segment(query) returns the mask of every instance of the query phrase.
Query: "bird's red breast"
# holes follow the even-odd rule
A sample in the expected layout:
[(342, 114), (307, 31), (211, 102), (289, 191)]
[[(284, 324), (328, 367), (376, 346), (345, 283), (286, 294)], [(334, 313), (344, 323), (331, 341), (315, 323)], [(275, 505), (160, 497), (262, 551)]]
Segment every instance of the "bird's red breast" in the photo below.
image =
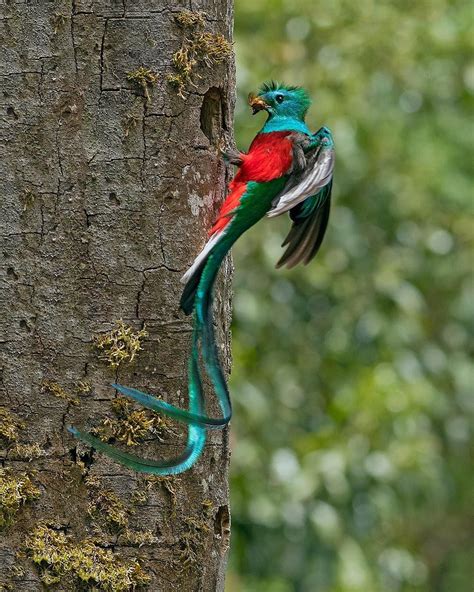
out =
[(211, 235), (221, 230), (230, 222), (231, 212), (237, 208), (244, 193), (248, 182), (266, 182), (278, 178), (287, 173), (291, 166), (293, 158), (291, 141), (287, 137), (290, 132), (286, 131), (258, 134), (254, 139), (247, 154), (242, 154), (243, 162), (233, 180), (229, 185), (229, 193), (219, 212), (217, 219), (209, 234)]
[(266, 182), (284, 175), (288, 170), (292, 163), (292, 143), (287, 137), (290, 132), (286, 131), (274, 132), (257, 135), (251, 145), (248, 153), (243, 155), (243, 162), (234, 180), (235, 182), (244, 181)]

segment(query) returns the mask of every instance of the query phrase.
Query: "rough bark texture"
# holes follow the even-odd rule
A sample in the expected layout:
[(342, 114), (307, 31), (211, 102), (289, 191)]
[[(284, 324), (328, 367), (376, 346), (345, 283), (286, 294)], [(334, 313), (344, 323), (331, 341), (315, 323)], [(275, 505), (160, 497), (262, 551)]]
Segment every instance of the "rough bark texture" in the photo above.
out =
[[(218, 148), (230, 142), (234, 79), (231, 57), (211, 67), (200, 61), (182, 99), (165, 77), (173, 71), (172, 58), (185, 38), (174, 17), (181, 10), (204, 11), (203, 30), (231, 37), (232, 14), (231, 0), (134, 0), (15, 1), (1, 1), (0, 77), (0, 128), (3, 274), (1, 327), (3, 432), (0, 454), (5, 467), (4, 482), (29, 476), (40, 497), (19, 500), (19, 508), (13, 509), (0, 538), (0, 580), (8, 590), (35, 591), (43, 589), (41, 577), (59, 580), (58, 590), (124, 590), (119, 584), (95, 583), (69, 564), (63, 574), (46, 560), (33, 562), (33, 549), (42, 532), (56, 533), (77, 548), (109, 549), (120, 566), (139, 558), (150, 591), (222, 591), (229, 532), (227, 470), (229, 457), (227, 432), (211, 432), (204, 457), (192, 470), (177, 477), (148, 481), (75, 441), (65, 429), (70, 424), (91, 429), (109, 416), (116, 392), (108, 385), (114, 381), (146, 389), (179, 406), (187, 406), (186, 367), (192, 322), (178, 310), (181, 275), (204, 242), (207, 230), (223, 197), (227, 175)], [(94, 336), (111, 330), (118, 319), (139, 331), (145, 324), (148, 334), (135, 362), (112, 371), (94, 346)], [(176, 454), (182, 446), (185, 431), (174, 423), (158, 432), (148, 429), (139, 446), (127, 449), (155, 459)], [(229, 290), (221, 279), (215, 311), (224, 362), (229, 370)], [(127, 73), (149, 67), (159, 78), (145, 87), (127, 79)], [(23, 444), (39, 444), (39, 449), (24, 449)]]

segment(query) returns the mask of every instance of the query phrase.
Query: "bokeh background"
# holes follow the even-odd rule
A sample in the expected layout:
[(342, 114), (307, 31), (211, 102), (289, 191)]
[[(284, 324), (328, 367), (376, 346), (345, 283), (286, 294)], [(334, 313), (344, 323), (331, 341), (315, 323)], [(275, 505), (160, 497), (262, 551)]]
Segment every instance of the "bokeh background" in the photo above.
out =
[(231, 383), (235, 412), (233, 423), (232, 494), (233, 536), (227, 592), (471, 592), (473, 571), (472, 472), (468, 451), (473, 404), (469, 343), (473, 298), (471, 273), (473, 225), (470, 173), (474, 132), (471, 120), (474, 88), (472, 5), (465, 1), (430, 0), (404, 1), (362, 0), (236, 0), (235, 28), (239, 98), (236, 113), (237, 146), (245, 150), (264, 120), (263, 113), (252, 118), (246, 103), (247, 93), (271, 78), (305, 86), (315, 100), (307, 118), (313, 131), (326, 123), (334, 132), (337, 154), (334, 201), (329, 230), (320, 254), (309, 266), (288, 271), (273, 270), (289, 221), (264, 220), (235, 246), (235, 311), (233, 335), (234, 366)]

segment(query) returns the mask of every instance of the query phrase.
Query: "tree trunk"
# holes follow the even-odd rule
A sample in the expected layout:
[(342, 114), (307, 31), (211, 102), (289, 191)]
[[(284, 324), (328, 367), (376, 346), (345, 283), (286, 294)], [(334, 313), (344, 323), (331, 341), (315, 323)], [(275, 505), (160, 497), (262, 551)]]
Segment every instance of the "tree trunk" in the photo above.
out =
[[(191, 338), (191, 319), (179, 311), (180, 277), (204, 243), (207, 231), (223, 198), (227, 174), (218, 149), (230, 144), (234, 85), (230, 40), (232, 28), (232, 0), (193, 0), (191, 14), (179, 0), (82, 0), (20, 3), (6, 0), (2, 5), (0, 116), (3, 244), (2, 385), (0, 416), (0, 526), (0, 581), (6, 590), (99, 590), (208, 591), (223, 590), (229, 528), (227, 471), (229, 456), (227, 432), (211, 431), (204, 455), (193, 469), (175, 477), (151, 478), (134, 473), (76, 441), (65, 428), (70, 424), (90, 430), (133, 453), (159, 459), (177, 455), (185, 443), (185, 428), (134, 405), (119, 403), (110, 384), (115, 381), (151, 392), (176, 405), (187, 406), (187, 360)], [(216, 317), (224, 367), (230, 370), (228, 282), (220, 282), (217, 292)]]

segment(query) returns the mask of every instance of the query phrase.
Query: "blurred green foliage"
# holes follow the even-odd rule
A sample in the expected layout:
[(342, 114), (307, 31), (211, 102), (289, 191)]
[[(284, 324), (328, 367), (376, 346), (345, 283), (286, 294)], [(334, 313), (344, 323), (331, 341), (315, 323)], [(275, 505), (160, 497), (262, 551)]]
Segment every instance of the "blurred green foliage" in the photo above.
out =
[(235, 248), (234, 368), (231, 383), (234, 403), (232, 477), (233, 537), (228, 592), (467, 592), (472, 587), (472, 483), (468, 452), (473, 405), (469, 342), (473, 298), (471, 274), (473, 226), (469, 178), (474, 130), (468, 118), (474, 95), (472, 7), (468, 1), (278, 0), (236, 0), (236, 48), (238, 64), (237, 145), (244, 150), (263, 122), (263, 114), (251, 118), (245, 95), (270, 78), (305, 86), (315, 101), (307, 119), (314, 131), (324, 123), (333, 130), (337, 153), (334, 202), (328, 234), (318, 258), (307, 267), (286, 271), (273, 270), (289, 220), (266, 220), (248, 232)]

